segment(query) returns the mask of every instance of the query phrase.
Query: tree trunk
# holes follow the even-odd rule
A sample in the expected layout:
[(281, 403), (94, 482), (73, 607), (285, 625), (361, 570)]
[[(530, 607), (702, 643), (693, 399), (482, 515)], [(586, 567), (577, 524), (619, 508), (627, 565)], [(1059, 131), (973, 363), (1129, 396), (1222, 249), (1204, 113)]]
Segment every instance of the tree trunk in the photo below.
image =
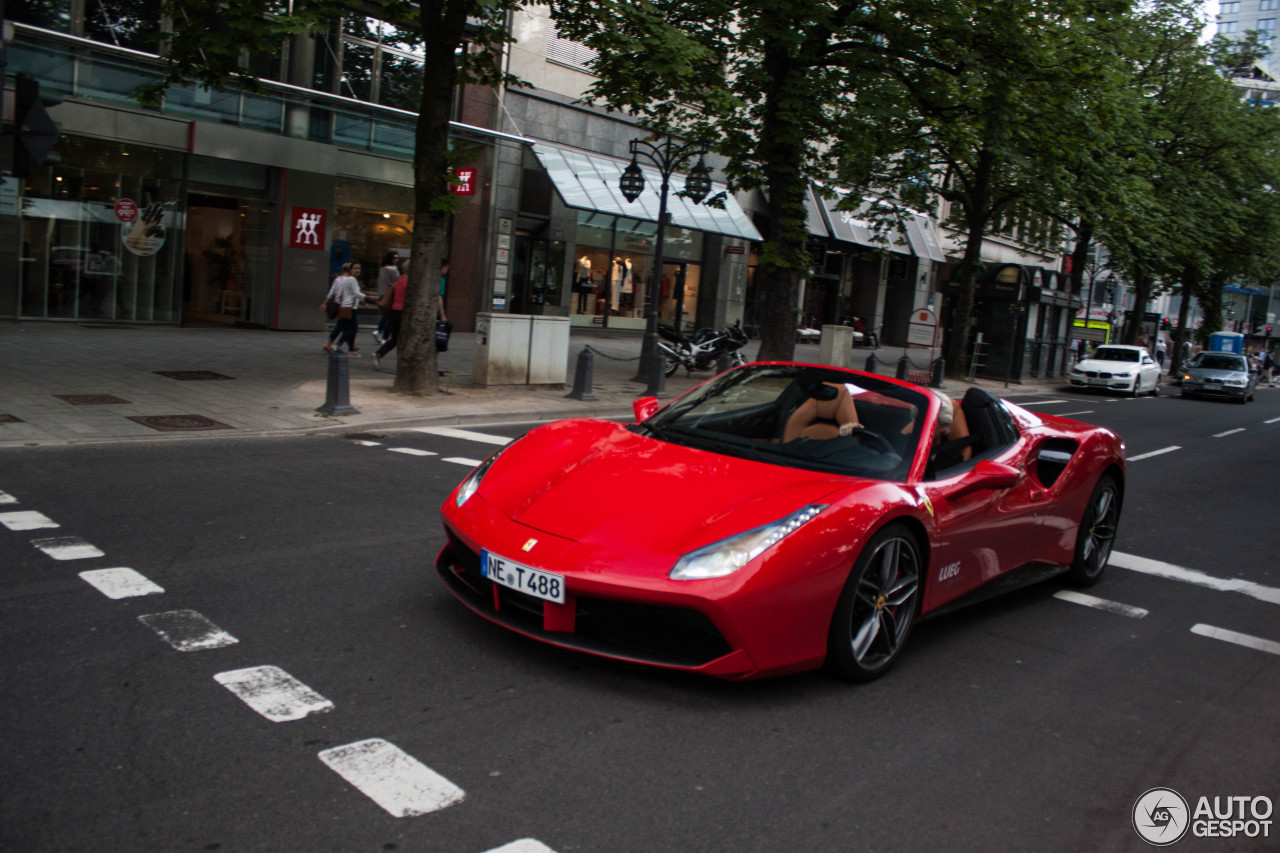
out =
[(1181, 369), (1183, 344), (1187, 339), (1187, 324), (1190, 312), (1190, 304), (1198, 277), (1198, 270), (1194, 267), (1188, 266), (1183, 269), (1180, 282), (1181, 296), (1179, 314), (1172, 344), (1172, 350), (1170, 364), (1170, 374), (1176, 374)]

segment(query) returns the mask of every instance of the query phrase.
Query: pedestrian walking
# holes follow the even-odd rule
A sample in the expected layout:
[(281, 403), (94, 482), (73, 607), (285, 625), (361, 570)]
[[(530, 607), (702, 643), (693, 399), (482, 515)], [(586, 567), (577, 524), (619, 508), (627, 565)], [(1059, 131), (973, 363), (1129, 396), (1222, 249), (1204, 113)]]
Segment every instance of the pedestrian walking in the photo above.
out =
[[(383, 259), (383, 264), (379, 271), (376, 295), (379, 301), (394, 284), (401, 274), (398, 251), (387, 251)], [(377, 327), (371, 333), (377, 342), (382, 345), (387, 339), (389, 322), (385, 313), (380, 317)]]
[(375, 363), (377, 367), (381, 367), (383, 357), (396, 347), (402, 320), (405, 298), (408, 282), (408, 260), (402, 263), (402, 273), (394, 282), (391, 288), (390, 307), (388, 311), (384, 316), (387, 321), (387, 329), (386, 336), (382, 344), (375, 354)]
[(332, 352), (345, 342), (349, 356), (359, 356), (359, 350), (356, 344), (356, 334), (358, 330), (357, 310), (362, 303), (369, 301), (362, 292), (358, 280), (362, 266), (357, 262), (349, 262), (342, 265), (342, 274), (333, 282), (325, 301), (332, 297), (338, 304), (338, 313), (334, 329), (330, 335), (330, 340), (321, 347), (327, 352)]

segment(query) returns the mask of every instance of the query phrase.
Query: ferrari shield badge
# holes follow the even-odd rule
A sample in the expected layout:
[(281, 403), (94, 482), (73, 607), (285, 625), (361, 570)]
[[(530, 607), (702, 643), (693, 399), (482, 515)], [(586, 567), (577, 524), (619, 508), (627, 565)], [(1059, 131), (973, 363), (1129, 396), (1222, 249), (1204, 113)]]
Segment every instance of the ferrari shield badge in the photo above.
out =
[(531, 538), (523, 544), (522, 550), (525, 552), (530, 552), (537, 543), (537, 538)]

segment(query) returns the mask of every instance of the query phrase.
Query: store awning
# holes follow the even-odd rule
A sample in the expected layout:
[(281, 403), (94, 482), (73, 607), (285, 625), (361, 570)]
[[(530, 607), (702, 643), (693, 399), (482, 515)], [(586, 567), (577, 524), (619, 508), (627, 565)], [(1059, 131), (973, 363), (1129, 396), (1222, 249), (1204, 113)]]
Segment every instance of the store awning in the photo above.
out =
[(947, 261), (938, 237), (935, 224), (931, 218), (922, 214), (915, 213), (909, 214), (906, 222), (907, 228), (907, 234), (913, 249), (918, 256), (940, 263)]
[[(534, 142), (531, 149), (549, 175), (565, 205), (571, 208), (601, 212), (656, 223), (659, 213), (661, 177), (657, 170), (640, 164), (645, 180), (645, 189), (635, 202), (627, 202), (619, 187), (622, 172), (630, 162), (543, 142)], [(754, 241), (762, 241), (762, 237), (752, 222), (723, 184), (714, 183), (709, 198), (723, 192), (723, 209), (703, 204), (694, 204), (677, 193), (684, 185), (685, 173), (674, 173), (671, 179), (667, 205), (672, 224), (680, 227), (714, 233)]]
[(835, 198), (822, 198), (823, 210), (832, 234), (836, 239), (874, 248), (885, 249), (904, 254), (913, 254), (912, 246), (903, 230), (895, 225), (886, 230), (874, 228), (868, 217), (871, 206), (881, 202), (873, 199), (864, 199), (855, 210), (843, 210), (838, 207), (847, 194), (837, 191)]

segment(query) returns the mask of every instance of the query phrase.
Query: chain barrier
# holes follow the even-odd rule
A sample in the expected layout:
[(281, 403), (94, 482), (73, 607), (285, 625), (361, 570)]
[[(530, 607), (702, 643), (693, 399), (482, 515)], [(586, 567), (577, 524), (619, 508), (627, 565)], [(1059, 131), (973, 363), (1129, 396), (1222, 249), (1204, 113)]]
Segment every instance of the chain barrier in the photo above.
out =
[(584, 350), (612, 361), (622, 362), (639, 361), (643, 356), (639, 356), (628, 358), (614, 356), (596, 349), (590, 345), (584, 345)]

